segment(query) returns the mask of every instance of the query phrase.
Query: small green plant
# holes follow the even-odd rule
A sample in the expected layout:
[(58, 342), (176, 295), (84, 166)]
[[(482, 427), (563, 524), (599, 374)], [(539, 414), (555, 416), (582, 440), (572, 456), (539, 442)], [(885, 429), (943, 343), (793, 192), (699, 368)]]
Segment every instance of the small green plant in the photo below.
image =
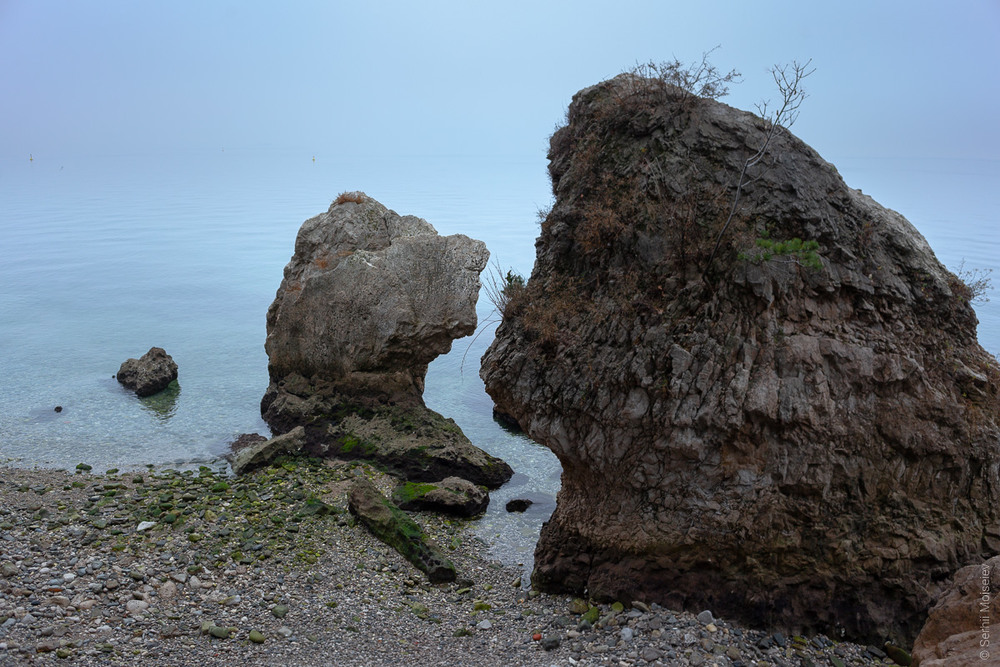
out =
[(755, 240), (757, 251), (753, 253), (740, 253), (740, 259), (758, 264), (769, 261), (777, 257), (787, 257), (803, 266), (815, 270), (822, 270), (822, 262), (818, 253), (819, 243), (813, 240), (804, 241), (798, 237), (783, 241), (775, 241), (765, 235)]

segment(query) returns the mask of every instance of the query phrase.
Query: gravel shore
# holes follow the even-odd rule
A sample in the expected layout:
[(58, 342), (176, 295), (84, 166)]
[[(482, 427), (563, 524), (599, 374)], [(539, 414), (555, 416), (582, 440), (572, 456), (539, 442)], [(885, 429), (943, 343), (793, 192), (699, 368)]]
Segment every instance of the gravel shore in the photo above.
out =
[(366, 465), (290, 460), (235, 479), (207, 466), (194, 471), (95, 472), (0, 468), (0, 665), (64, 664), (83, 665), (418, 665), (833, 665), (886, 664), (880, 649), (830, 641), (824, 637), (790, 637), (743, 629), (704, 612), (696, 616), (651, 605), (593, 605), (583, 600), (532, 593), (518, 570), (490, 560), (488, 548), (464, 522), (422, 512), (413, 516), (438, 544), (449, 551), (459, 574), (457, 583), (433, 585), (397, 553), (371, 536), (347, 511), (346, 490), (354, 476), (366, 475), (387, 493), (393, 480)]

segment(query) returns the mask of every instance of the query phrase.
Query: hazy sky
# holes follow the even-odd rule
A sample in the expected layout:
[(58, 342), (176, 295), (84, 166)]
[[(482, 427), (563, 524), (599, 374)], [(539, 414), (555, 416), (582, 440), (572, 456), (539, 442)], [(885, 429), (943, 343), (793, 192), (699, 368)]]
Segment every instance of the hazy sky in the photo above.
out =
[(0, 0), (0, 157), (157, 151), (169, 146), (184, 149), (287, 147), (320, 154), (449, 155), (454, 154), (543, 156), (548, 136), (575, 92), (642, 61), (678, 58), (687, 61), (720, 44), (712, 59), (720, 69), (738, 68), (745, 80), (725, 101), (743, 108), (774, 94), (767, 70), (772, 63), (812, 59), (817, 72), (806, 82), (809, 95), (794, 131), (826, 157), (927, 157), (996, 158), (1000, 153), (1000, 0), (731, 1), (499, 2), (361, 2), (201, 2)]

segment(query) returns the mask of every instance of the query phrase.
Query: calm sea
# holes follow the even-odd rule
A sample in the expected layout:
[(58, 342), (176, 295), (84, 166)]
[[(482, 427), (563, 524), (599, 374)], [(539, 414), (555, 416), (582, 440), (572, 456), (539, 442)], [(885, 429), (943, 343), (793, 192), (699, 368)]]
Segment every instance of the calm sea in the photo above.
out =
[[(304, 220), (323, 211), (341, 191), (361, 189), (398, 213), (423, 216), (443, 234), (462, 233), (485, 241), (497, 263), (527, 275), (533, 263), (538, 210), (551, 202), (542, 149), (535, 161), (476, 157), (345, 158), (300, 152), (219, 150), (195, 154), (76, 157), (0, 157), (0, 460), (30, 466), (71, 468), (84, 461), (98, 470), (214, 464), (236, 434), (267, 431), (259, 415), (259, 400), (267, 385), (264, 317), (292, 252), (296, 232)], [(428, 406), (456, 420), (473, 442), (508, 461), (518, 474), (499, 492), (478, 529), (508, 562), (528, 561), (540, 524), (551, 511), (559, 484), (560, 466), (548, 450), (496, 425), (478, 373), (479, 359), (492, 338), (491, 305), (481, 299), (479, 319), (487, 325), (476, 339), (456, 341), (452, 352), (430, 365), (425, 396)], [(992, 196), (1000, 183), (1000, 162), (967, 162), (847, 159), (836, 163), (848, 183), (905, 214), (924, 234), (949, 268), (990, 269), (1000, 268), (1000, 225)], [(123, 360), (143, 354), (153, 345), (165, 348), (178, 364), (180, 391), (174, 396), (140, 401), (112, 378)], [(1000, 298), (978, 307), (981, 343), (993, 353), (1000, 352)], [(506, 515), (502, 504), (523, 495), (539, 501), (526, 515)]]

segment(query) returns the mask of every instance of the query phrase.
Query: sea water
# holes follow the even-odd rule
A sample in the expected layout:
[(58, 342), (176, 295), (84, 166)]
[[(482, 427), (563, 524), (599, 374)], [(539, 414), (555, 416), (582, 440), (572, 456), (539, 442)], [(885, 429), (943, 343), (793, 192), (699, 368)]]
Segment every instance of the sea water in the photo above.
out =
[[(83, 461), (97, 469), (216, 465), (236, 434), (268, 431), (259, 414), (259, 401), (268, 383), (264, 320), (303, 220), (325, 211), (340, 191), (362, 190), (398, 213), (423, 216), (442, 234), (463, 233), (486, 242), (495, 265), (527, 275), (533, 264), (539, 211), (552, 201), (542, 150), (534, 159), (473, 156), (350, 157), (295, 151), (244, 151), (219, 148), (191, 154), (0, 157), (0, 462), (69, 469)], [(491, 304), (481, 297), (478, 309), (482, 329), (430, 365), (424, 398), (429, 407), (455, 420), (475, 444), (509, 462), (517, 474), (493, 499), (476, 529), (504, 561), (529, 563), (540, 525), (554, 509), (561, 468), (550, 451), (520, 434), (507, 431), (492, 419), (492, 404), (478, 375), (479, 363), (497, 323)], [(846, 160), (837, 165), (848, 183), (907, 216), (926, 235), (941, 260), (950, 268), (997, 269), (1000, 256), (998, 217), (990, 197), (1000, 179), (1000, 162)], [(152, 346), (164, 347), (179, 365), (179, 391), (142, 400), (120, 387), (113, 377), (122, 361), (144, 354)], [(979, 305), (980, 340), (990, 352), (1000, 352), (1000, 302)], [(504, 504), (514, 497), (528, 497), (536, 502), (525, 514), (506, 514)]]

